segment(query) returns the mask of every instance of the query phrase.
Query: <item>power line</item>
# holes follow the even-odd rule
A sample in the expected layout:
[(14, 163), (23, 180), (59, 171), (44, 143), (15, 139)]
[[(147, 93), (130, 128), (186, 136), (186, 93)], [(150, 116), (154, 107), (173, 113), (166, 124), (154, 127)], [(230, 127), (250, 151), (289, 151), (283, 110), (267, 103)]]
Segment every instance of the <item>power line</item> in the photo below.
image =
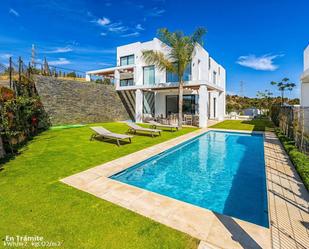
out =
[(35, 66), (35, 54), (36, 54), (35, 50), (35, 46), (36, 45), (32, 44), (32, 48), (31, 61), (32, 66)]
[(242, 97), (244, 97), (244, 83), (241, 79), (240, 84), (240, 90), (239, 95)]

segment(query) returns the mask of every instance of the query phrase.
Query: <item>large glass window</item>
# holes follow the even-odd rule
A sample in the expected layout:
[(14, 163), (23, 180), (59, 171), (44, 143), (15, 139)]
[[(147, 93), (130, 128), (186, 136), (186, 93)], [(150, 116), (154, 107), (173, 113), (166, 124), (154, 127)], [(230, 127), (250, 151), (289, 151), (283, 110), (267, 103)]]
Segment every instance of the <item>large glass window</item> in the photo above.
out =
[[(177, 82), (179, 81), (178, 76), (177, 74), (173, 73), (167, 71), (166, 74), (166, 82)], [(190, 81), (191, 79), (191, 63), (188, 63), (188, 64), (184, 73), (184, 75), (183, 80), (186, 81)], [(177, 66), (177, 63), (175, 63), (175, 66)]]
[(155, 67), (153, 66), (145, 66), (147, 67), (143, 67), (143, 84), (146, 85), (154, 85), (155, 83)]
[[(183, 114), (195, 114), (197, 109), (196, 100), (196, 95), (183, 95)], [(166, 98), (166, 113), (167, 117), (169, 115), (178, 113), (178, 96), (176, 95), (167, 95)]]
[(213, 84), (217, 84), (217, 72), (215, 71), (213, 71)]
[(134, 55), (130, 55), (128, 56), (120, 57), (120, 66), (130, 65), (134, 64)]

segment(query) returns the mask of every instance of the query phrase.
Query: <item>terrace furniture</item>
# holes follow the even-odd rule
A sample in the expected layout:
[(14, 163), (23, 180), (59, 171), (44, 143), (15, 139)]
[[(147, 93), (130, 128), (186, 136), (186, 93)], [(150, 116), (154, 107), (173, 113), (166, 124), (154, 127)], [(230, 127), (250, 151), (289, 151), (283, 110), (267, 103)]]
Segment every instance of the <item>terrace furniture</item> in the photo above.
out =
[(148, 121), (149, 124), (151, 124), (151, 128), (156, 129), (157, 127), (166, 128), (170, 129), (172, 131), (170, 132), (178, 131), (178, 127), (179, 126), (175, 125), (161, 124), (161, 123), (154, 121)]
[(184, 117), (183, 124), (187, 125), (191, 125), (192, 127), (193, 123), (193, 119), (192, 115), (186, 115), (185, 113)]
[(120, 140), (128, 139), (131, 144), (131, 139), (133, 136), (122, 134), (110, 132), (110, 131), (102, 127), (89, 127), (96, 133), (91, 136), (90, 140), (94, 140), (92, 139), (98, 136), (103, 138), (115, 139), (117, 142), (117, 146), (120, 146)]
[(128, 129), (128, 133), (132, 133), (136, 134), (138, 132), (143, 132), (150, 133), (153, 138), (154, 136), (155, 135), (161, 135), (161, 130), (155, 129), (151, 129), (142, 127), (134, 123), (130, 122), (126, 122), (126, 123), (130, 128)]

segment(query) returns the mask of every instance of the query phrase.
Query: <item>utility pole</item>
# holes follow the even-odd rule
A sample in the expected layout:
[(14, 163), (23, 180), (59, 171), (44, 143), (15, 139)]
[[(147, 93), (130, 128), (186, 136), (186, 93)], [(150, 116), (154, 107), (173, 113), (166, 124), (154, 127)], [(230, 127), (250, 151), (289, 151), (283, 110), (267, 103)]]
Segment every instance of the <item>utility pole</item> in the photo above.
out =
[(243, 97), (244, 97), (244, 83), (241, 79), (240, 84), (240, 96)]
[(31, 61), (32, 67), (35, 67), (35, 46), (36, 45), (32, 44), (31, 57)]

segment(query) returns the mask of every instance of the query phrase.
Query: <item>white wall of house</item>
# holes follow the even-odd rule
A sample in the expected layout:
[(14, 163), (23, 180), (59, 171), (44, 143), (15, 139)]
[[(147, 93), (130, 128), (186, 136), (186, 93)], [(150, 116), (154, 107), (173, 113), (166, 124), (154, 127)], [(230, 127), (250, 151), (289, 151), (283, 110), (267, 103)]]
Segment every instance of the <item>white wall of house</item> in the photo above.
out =
[(304, 52), (304, 70), (305, 70), (309, 69), (309, 45), (308, 45)]
[[(223, 120), (225, 115), (225, 91), (226, 73), (224, 68), (215, 61), (201, 45), (196, 45), (191, 62), (191, 78), (184, 84), (188, 86), (193, 85), (200, 90), (195, 90), (193, 94), (198, 95), (197, 99), (199, 108), (201, 127), (206, 127), (208, 116), (213, 119)], [(145, 42), (137, 42), (118, 47), (117, 48), (117, 66), (109, 69), (103, 69), (100, 73), (109, 72), (114, 70), (114, 74), (116, 90), (134, 90), (137, 100), (135, 105), (140, 105), (142, 97), (141, 91), (135, 89), (142, 89), (146, 87), (151, 87), (144, 84), (144, 67), (149, 65), (143, 60), (142, 55), (143, 51), (148, 50), (154, 50), (163, 52), (164, 54), (168, 54), (170, 48), (163, 43), (159, 39), (155, 38), (153, 40)], [(155, 92), (155, 116), (166, 116), (166, 95), (177, 95), (178, 93), (177, 89), (173, 89), (171, 90), (160, 90)], [(165, 87), (177, 84), (177, 82), (166, 82), (166, 70), (159, 70), (156, 66), (154, 70), (155, 78), (154, 85), (159, 85)], [(123, 74), (128, 74), (128, 68), (132, 68), (130, 72), (133, 78), (134, 85), (122, 86), (118, 85), (121, 77), (120, 72), (121, 70)], [(121, 57), (129, 56), (134, 54), (134, 64), (126, 66), (121, 65)], [(141, 111), (142, 113), (143, 108), (137, 106), (135, 107), (136, 115), (136, 121), (140, 121), (142, 117)], [(185, 94), (192, 94), (192, 90), (185, 90)], [(95, 70), (97, 71), (90, 71), (86, 74), (96, 73), (101, 70)], [(216, 109), (214, 112), (214, 97), (216, 100)]]
[[(191, 64), (191, 81), (195, 82), (202, 81), (206, 81), (212, 84), (225, 88), (225, 69), (214, 60), (202, 46), (198, 45), (195, 49)], [(118, 47), (117, 48), (117, 66), (120, 66), (120, 58), (126, 56), (130, 55), (134, 55), (135, 79), (135, 86), (143, 85), (143, 67), (148, 66), (145, 62), (142, 57), (142, 52), (145, 50), (157, 50), (167, 54), (170, 49), (162, 43), (159, 39), (155, 38), (153, 40), (146, 42), (138, 42)], [(159, 70), (155, 67), (155, 84), (166, 83), (166, 70)], [(215, 71), (216, 77), (213, 76)]]
[(301, 105), (304, 106), (309, 106), (309, 45), (308, 45), (304, 52), (304, 72), (302, 76), (301, 93)]

